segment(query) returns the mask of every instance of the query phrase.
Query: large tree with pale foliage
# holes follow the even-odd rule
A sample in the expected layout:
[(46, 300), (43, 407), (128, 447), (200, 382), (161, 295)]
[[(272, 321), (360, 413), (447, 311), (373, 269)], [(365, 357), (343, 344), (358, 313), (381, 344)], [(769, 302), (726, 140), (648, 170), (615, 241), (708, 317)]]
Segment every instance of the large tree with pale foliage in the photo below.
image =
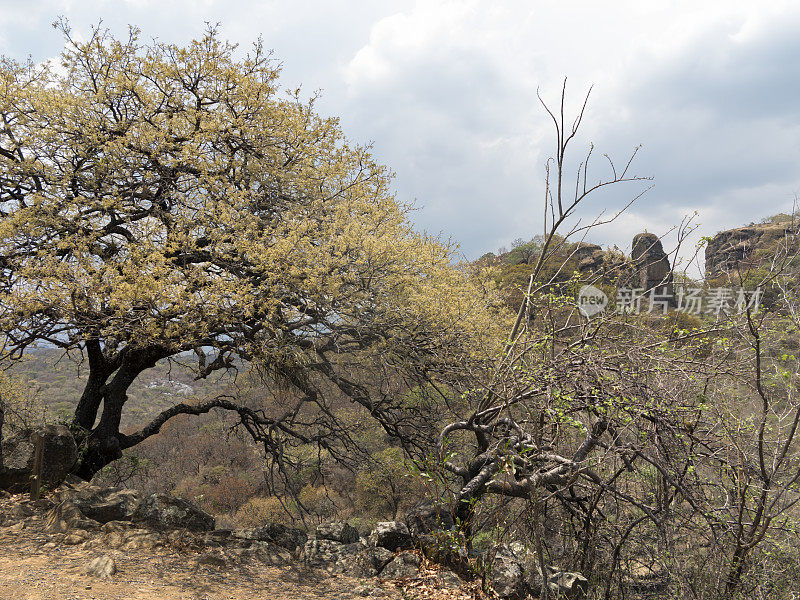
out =
[[(475, 279), (453, 267), (451, 247), (412, 230), (407, 208), (392, 197), (389, 170), (375, 163), (367, 149), (347, 142), (334, 118), (321, 118), (311, 102), (279, 88), (277, 66), (259, 42), (247, 53), (221, 40), (213, 29), (186, 47), (140, 42), (138, 30), (122, 41), (99, 29), (84, 44), (63, 28), (67, 42), (60, 69), (3, 59), (0, 65), (0, 326), (5, 337), (4, 355), (13, 359), (36, 345), (48, 344), (83, 356), (89, 371), (86, 386), (75, 407), (73, 429), (86, 446), (76, 472), (86, 478), (156, 431), (175, 414), (206, 412), (215, 407), (237, 411), (245, 427), (277, 458), (288, 443), (317, 444), (333, 454), (347, 455), (347, 429), (328, 408), (325, 394), (337, 393), (360, 405), (393, 436), (410, 436), (414, 428), (394, 389), (365, 385), (356, 372), (368, 365), (394, 373), (393, 386), (415, 373), (430, 381), (451, 362), (473, 360), (476, 347), (491, 353), (496, 319), (488, 318), (488, 293)], [(282, 414), (268, 414), (224, 398), (173, 406), (136, 431), (121, 433), (120, 424), (130, 384), (159, 360), (194, 354), (199, 378), (244, 359), (279, 377), (294, 391)]]

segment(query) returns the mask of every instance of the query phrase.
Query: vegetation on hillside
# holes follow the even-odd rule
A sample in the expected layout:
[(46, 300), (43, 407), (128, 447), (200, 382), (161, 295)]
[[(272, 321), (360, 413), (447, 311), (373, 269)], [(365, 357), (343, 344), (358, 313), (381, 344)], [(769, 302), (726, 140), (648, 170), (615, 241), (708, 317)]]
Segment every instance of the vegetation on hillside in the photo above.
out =
[(675, 598), (785, 597), (795, 587), (800, 524), (799, 398), (800, 307), (796, 235), (782, 215), (763, 227), (736, 266), (703, 283), (679, 274), (676, 280), (705, 287), (731, 283), (766, 290), (763, 307), (692, 315), (665, 307), (664, 315), (607, 311), (589, 319), (577, 309), (576, 293), (587, 282), (612, 293), (638, 267), (622, 255), (574, 239), (600, 223), (574, 224), (582, 202), (599, 188), (645, 181), (630, 173), (632, 159), (594, 179), (591, 148), (572, 182), (564, 171), (566, 151), (581, 124), (586, 102), (572, 122), (565, 122), (565, 91), (558, 111), (543, 105), (555, 124), (556, 151), (546, 167), (546, 234), (470, 265), (454, 265), (450, 245), (413, 231), (405, 207), (390, 193), (390, 173), (297, 94), (281, 95), (277, 67), (259, 43), (245, 56), (211, 30), (187, 47), (140, 42), (137, 30), (121, 41), (98, 29), (86, 43), (74, 40), (65, 26), (64, 75), (40, 65), (0, 62), (0, 326), (7, 369), (0, 380), (0, 425), (17, 429), (44, 417), (67, 422), (81, 446), (75, 472), (85, 478), (177, 493), (238, 526), (345, 518), (357, 523), (396, 517), (424, 496), (449, 506), (458, 528), (441, 534), (437, 551), (450, 561), (483, 551), (482, 568), (489, 569), (501, 541), (522, 541), (544, 573), (548, 564), (580, 571), (592, 580), (594, 597), (622, 598), (643, 581), (666, 579)]
[[(480, 277), (452, 267), (449, 246), (412, 230), (405, 207), (391, 195), (389, 170), (373, 161), (368, 149), (348, 143), (334, 119), (319, 117), (312, 101), (280, 92), (277, 65), (259, 43), (243, 56), (212, 29), (187, 47), (140, 43), (138, 30), (122, 41), (99, 29), (85, 43), (77, 40), (62, 26), (67, 42), (61, 70), (3, 59), (0, 65), (0, 254), (0, 327), (4, 333), (3, 355), (13, 360), (44, 344), (84, 357), (87, 379), (74, 408), (71, 427), (83, 446), (75, 472), (86, 479), (155, 433), (172, 417), (221, 409), (236, 413), (243, 426), (283, 471), (285, 448), (310, 443), (346, 462), (358, 460), (349, 430), (333, 414), (329, 398), (343, 395), (386, 430), (412, 444), (419, 433), (390, 394), (453, 364), (484, 360), (499, 343), (495, 331), (504, 317), (495, 307), (491, 288)], [(176, 403), (129, 433), (120, 429), (132, 386), (161, 360), (194, 354), (196, 376), (204, 378), (244, 361), (290, 390), (279, 410), (268, 413), (219, 396), (200, 404)]]

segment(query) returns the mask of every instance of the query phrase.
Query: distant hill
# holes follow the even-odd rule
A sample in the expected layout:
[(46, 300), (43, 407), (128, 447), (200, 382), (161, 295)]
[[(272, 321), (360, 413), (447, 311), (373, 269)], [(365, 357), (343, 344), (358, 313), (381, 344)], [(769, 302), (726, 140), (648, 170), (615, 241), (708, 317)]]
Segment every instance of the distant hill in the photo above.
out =
[(717, 278), (734, 271), (763, 267), (765, 262), (777, 256), (796, 253), (798, 249), (797, 237), (800, 220), (797, 215), (781, 214), (765, 219), (759, 224), (752, 223), (749, 225), (720, 232), (709, 239), (705, 252), (706, 278), (711, 279)]
[[(221, 393), (227, 388), (234, 384), (234, 374), (213, 375), (206, 380), (195, 380), (192, 369), (175, 361), (161, 361), (153, 368), (142, 374), (131, 387), (122, 422), (123, 428), (139, 426), (145, 421), (172, 405), (194, 398), (203, 398)], [(11, 367), (11, 373), (22, 379), (36, 394), (45, 407), (49, 420), (70, 420), (86, 381), (87, 368), (78, 361), (79, 357), (69, 358), (56, 349), (38, 349), (31, 352)], [(192, 357), (186, 356), (188, 365)]]

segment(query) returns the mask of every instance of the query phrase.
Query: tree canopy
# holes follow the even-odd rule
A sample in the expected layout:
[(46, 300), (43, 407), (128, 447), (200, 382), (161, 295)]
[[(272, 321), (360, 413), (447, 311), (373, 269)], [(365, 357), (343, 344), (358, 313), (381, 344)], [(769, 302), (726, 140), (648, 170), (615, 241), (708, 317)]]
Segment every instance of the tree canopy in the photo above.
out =
[[(87, 477), (180, 412), (201, 412), (216, 406), (238, 410), (265, 442), (276, 434), (320, 442), (310, 433), (294, 426), (291, 406), (284, 417), (272, 420), (224, 402), (175, 407), (127, 436), (118, 431), (127, 388), (138, 375), (162, 359), (193, 351), (201, 378), (242, 358), (281, 374), (297, 390), (301, 400), (321, 407), (320, 390), (310, 375), (323, 376), (337, 390), (363, 406), (386, 427), (397, 426), (367, 389), (337, 369), (335, 355), (366, 353), (386, 366), (431, 374), (450, 357), (492, 349), (498, 320), (489, 316), (492, 294), (470, 275), (454, 267), (451, 246), (413, 230), (407, 211), (391, 194), (391, 171), (373, 161), (368, 148), (349, 143), (335, 119), (319, 116), (312, 100), (279, 89), (279, 67), (259, 42), (247, 53), (220, 39), (214, 28), (184, 48), (158, 42), (142, 44), (137, 29), (122, 41), (97, 28), (86, 43), (73, 39), (65, 26), (66, 45), (60, 69), (2, 58), (0, 69), (0, 249), (0, 326), (6, 338), (4, 352), (13, 359), (39, 343), (81, 352), (90, 368), (87, 385), (76, 405), (73, 427), (87, 436), (89, 449), (77, 471)], [(481, 344), (465, 343), (478, 335)]]

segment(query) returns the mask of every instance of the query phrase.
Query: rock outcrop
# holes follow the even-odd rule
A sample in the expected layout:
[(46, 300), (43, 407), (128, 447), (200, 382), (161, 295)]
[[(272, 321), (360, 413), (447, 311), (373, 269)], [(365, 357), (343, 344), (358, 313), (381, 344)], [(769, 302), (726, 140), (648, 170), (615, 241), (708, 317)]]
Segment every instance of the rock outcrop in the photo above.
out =
[[(488, 564), (486, 555), (465, 552), (462, 538), (453, 528), (453, 517), (445, 507), (429, 502), (420, 503), (408, 514), (408, 522), (390, 521), (378, 523), (366, 537), (359, 537), (357, 530), (344, 521), (317, 525), (310, 540), (304, 531), (276, 524), (267, 524), (254, 529), (213, 530), (213, 519), (185, 500), (158, 494), (142, 497), (136, 491), (84, 484), (64, 485), (35, 503), (23, 495), (0, 497), (0, 535), (17, 535), (29, 528), (38, 532), (41, 547), (48, 551), (62, 545), (90, 551), (95, 558), (85, 565), (84, 572), (92, 577), (107, 578), (114, 575), (113, 557), (120, 553), (146, 552), (163, 553), (175, 549), (192, 554), (187, 563), (194, 572), (228, 572), (233, 568), (246, 568), (256, 562), (272, 566), (289, 566), (298, 562), (324, 576), (342, 575), (370, 580), (369, 590), (389, 580), (406, 580), (405, 585), (458, 589), (463, 579), (474, 580), (481, 565), (488, 567), (487, 576), (500, 599), (521, 600), (542, 589), (538, 569), (524, 545), (517, 543), (500, 547)], [(567, 573), (548, 566), (548, 587), (560, 597), (578, 598), (586, 592), (587, 581), (578, 573)], [(638, 571), (626, 586), (633, 590), (657, 589), (655, 570)], [(432, 570), (429, 565), (436, 562), (440, 563)]]
[(29, 489), (35, 454), (34, 435), (40, 435), (44, 438), (42, 470), (42, 483), (51, 487), (56, 485), (64, 479), (77, 460), (77, 446), (73, 437), (67, 428), (61, 425), (47, 425), (16, 433), (3, 440), (2, 444), (3, 464), (0, 474), (0, 490), (19, 491)]
[[(293, 553), (297, 553), (305, 544), (308, 539), (306, 532), (300, 529), (288, 527), (277, 523), (268, 523), (263, 526), (252, 529), (243, 529), (232, 531), (233, 538), (244, 539), (268, 542), (288, 550)], [(219, 534), (219, 530), (213, 533)]]
[(163, 494), (153, 494), (143, 499), (139, 504), (131, 517), (131, 522), (144, 524), (155, 529), (186, 529), (192, 531), (212, 531), (215, 526), (215, 519), (211, 516), (184, 499)]
[(416, 537), (436, 531), (441, 530), (451, 530), (454, 526), (454, 521), (451, 512), (445, 507), (435, 504), (429, 500), (425, 499), (414, 506), (410, 509), (405, 518), (405, 522), (411, 534)]
[(394, 521), (378, 522), (369, 537), (369, 543), (373, 546), (385, 548), (393, 552), (402, 549), (409, 549), (413, 547), (413, 542), (412, 537), (406, 524), (402, 522)]
[(655, 289), (657, 294), (663, 293), (671, 297), (674, 295), (672, 271), (668, 256), (664, 251), (661, 241), (657, 235), (649, 233), (640, 233), (633, 238), (631, 256), (635, 271), (634, 282), (635, 287), (643, 289), (646, 293)]
[(705, 257), (706, 279), (712, 279), (723, 276), (744, 266), (753, 266), (757, 261), (757, 253), (760, 249), (768, 256), (773, 255), (781, 247), (785, 249), (795, 245), (798, 228), (797, 223), (791, 221), (775, 222), (752, 225), (720, 232), (708, 241), (705, 250)]
[(587, 271), (595, 272), (601, 269), (607, 257), (607, 253), (597, 244), (585, 243), (579, 243), (575, 251), (574, 257), (577, 262), (578, 270), (582, 272)]

